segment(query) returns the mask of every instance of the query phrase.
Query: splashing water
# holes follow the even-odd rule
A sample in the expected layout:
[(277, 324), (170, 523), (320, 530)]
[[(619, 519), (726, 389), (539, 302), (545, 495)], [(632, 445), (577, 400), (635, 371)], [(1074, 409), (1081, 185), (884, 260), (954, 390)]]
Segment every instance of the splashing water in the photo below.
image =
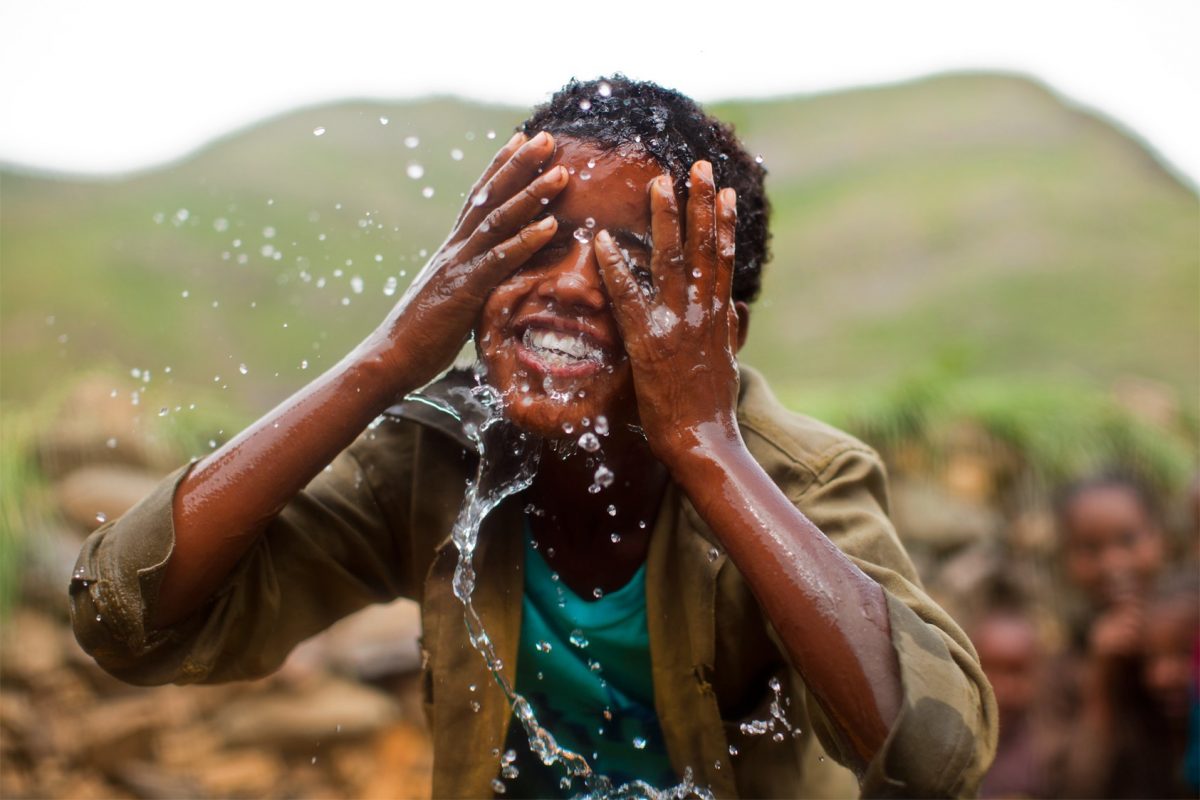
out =
[[(639, 797), (654, 800), (682, 800), (693, 797), (710, 800), (714, 797), (707, 788), (695, 785), (692, 769), (686, 768), (680, 784), (660, 790), (640, 780), (616, 786), (611, 778), (596, 771), (584, 756), (558, 744), (552, 733), (540, 724), (529, 701), (515, 690), (471, 600), (477, 579), (473, 559), (481, 526), (486, 516), (507, 498), (530, 487), (538, 467), (542, 443), (539, 438), (518, 430), (502, 417), (503, 401), (498, 391), (482, 383), (472, 388), (455, 387), (448, 390), (448, 398), (427, 394), (412, 394), (406, 399), (428, 405), (457, 419), (480, 456), (475, 476), (469, 484), (450, 536), (459, 554), (453, 580), (453, 592), (463, 605), (468, 637), (511, 704), (513, 713), (525, 732), (532, 752), (547, 766), (561, 765), (565, 772), (562, 781), (568, 788), (576, 778), (582, 781), (586, 790), (576, 796), (577, 800), (632, 800)], [(572, 636), (571, 643), (578, 647), (587, 647), (585, 638)], [(497, 794), (503, 790), (493, 785)]]

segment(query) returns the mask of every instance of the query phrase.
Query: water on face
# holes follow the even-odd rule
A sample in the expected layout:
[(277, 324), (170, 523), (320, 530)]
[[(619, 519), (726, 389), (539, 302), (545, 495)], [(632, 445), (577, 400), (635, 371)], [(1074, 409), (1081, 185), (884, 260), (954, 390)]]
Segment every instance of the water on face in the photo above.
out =
[[(536, 436), (519, 430), (502, 418), (503, 401), (496, 389), (483, 383), (472, 388), (452, 387), (445, 396), (438, 396), (431, 385), (424, 393), (409, 395), (407, 399), (428, 405), (457, 419), (480, 456), (474, 479), (470, 481), (450, 536), (459, 553), (453, 580), (453, 591), (463, 606), (468, 637), (511, 704), (515, 716), (525, 732), (531, 751), (547, 766), (559, 765), (563, 772), (563, 787), (569, 789), (577, 779), (583, 784), (583, 791), (574, 796), (583, 800), (632, 800), (639, 797), (655, 800), (679, 800), (696, 797), (712, 800), (709, 789), (695, 785), (690, 767), (679, 784), (661, 790), (639, 780), (619, 785), (593, 768), (586, 757), (558, 744), (553, 734), (540, 723), (529, 701), (515, 690), (472, 602), (476, 581), (474, 558), (480, 528), (486, 516), (507, 498), (530, 487), (538, 467), (543, 442)], [(511, 767), (511, 759), (501, 767)]]

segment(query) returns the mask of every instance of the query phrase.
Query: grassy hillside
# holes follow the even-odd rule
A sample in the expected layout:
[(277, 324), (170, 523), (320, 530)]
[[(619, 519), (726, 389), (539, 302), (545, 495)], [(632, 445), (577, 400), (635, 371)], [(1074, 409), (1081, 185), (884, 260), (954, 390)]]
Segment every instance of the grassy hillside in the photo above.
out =
[[(766, 161), (774, 209), (774, 253), (746, 355), (791, 396), (831, 389), (856, 393), (881, 386), (951, 356), (973, 377), (1104, 384), (1128, 373), (1163, 381), (1188, 399), (1200, 395), (1200, 219), (1195, 192), (1177, 182), (1136, 142), (1029, 81), (1005, 76), (953, 75), (890, 87), (803, 98), (724, 104), (716, 109)], [(36, 400), (75, 370), (103, 365), (120, 371), (122, 392), (144, 387), (147, 402), (218, 392), (244, 413), (260, 410), (339, 357), (380, 319), (396, 296), (385, 291), (389, 277), (403, 285), (443, 236), (467, 186), (522, 115), (521, 110), (431, 99), (405, 104), (348, 103), (299, 111), (232, 135), (179, 163), (130, 178), (84, 181), (0, 171), (0, 337), (0, 396), (7, 402)]]

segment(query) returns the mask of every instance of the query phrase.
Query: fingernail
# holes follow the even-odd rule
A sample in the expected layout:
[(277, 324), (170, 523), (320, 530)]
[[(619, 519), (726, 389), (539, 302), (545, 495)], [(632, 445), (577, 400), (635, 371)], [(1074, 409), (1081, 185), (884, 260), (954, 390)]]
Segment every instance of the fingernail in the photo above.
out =
[(546, 230), (552, 227), (556, 224), (556, 218), (549, 216), (536, 223), (535, 228), (538, 230)]
[(512, 146), (519, 142), (524, 136), (523, 131), (517, 131), (510, 139), (506, 145), (506, 147)]
[(711, 164), (706, 161), (701, 161), (696, 163), (703, 176), (708, 179), (711, 180), (713, 176)]
[(596, 234), (595, 239), (598, 245), (605, 248), (609, 248), (611, 244), (611, 238), (606, 229), (602, 229)]
[(541, 131), (532, 139), (532, 143), (538, 146), (545, 144), (549, 137), (549, 136), (545, 131)]

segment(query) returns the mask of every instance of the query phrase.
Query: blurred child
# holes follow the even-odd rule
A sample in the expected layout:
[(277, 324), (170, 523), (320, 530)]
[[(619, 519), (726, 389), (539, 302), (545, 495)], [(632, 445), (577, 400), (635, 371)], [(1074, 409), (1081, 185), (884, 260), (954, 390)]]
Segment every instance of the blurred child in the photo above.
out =
[(1054, 679), (1058, 684), (1052, 691), (1064, 734), (1052, 792), (1057, 795), (1084, 797), (1146, 797), (1161, 791), (1160, 769), (1152, 752), (1161, 737), (1155, 729), (1155, 711), (1141, 674), (1142, 638), (1147, 619), (1147, 598), (1164, 562), (1164, 539), (1155, 504), (1148, 492), (1131, 478), (1109, 474), (1083, 480), (1065, 489), (1057, 507), (1065, 578), (1083, 602), (1068, 622), (1070, 644)]
[(1163, 793), (1170, 796), (1196, 796), (1197, 788), (1193, 776), (1189, 778), (1185, 770), (1185, 761), (1190, 758), (1193, 765), (1197, 757), (1195, 740), (1189, 741), (1189, 722), (1196, 713), (1197, 702), (1196, 669), (1197, 647), (1200, 640), (1200, 584), (1195, 573), (1191, 570), (1164, 580), (1148, 604), (1142, 643), (1142, 674), (1145, 687), (1153, 702), (1160, 735), (1155, 743), (1168, 767), (1161, 776)]
[(995, 606), (975, 625), (972, 636), (984, 671), (992, 685), (999, 709), (1000, 732), (996, 758), (981, 787), (980, 796), (986, 798), (1013, 797), (1045, 797), (1046, 793), (1044, 738), (1038, 728), (1038, 692), (1044, 667), (1044, 653), (1034, 622), (1018, 608)]

